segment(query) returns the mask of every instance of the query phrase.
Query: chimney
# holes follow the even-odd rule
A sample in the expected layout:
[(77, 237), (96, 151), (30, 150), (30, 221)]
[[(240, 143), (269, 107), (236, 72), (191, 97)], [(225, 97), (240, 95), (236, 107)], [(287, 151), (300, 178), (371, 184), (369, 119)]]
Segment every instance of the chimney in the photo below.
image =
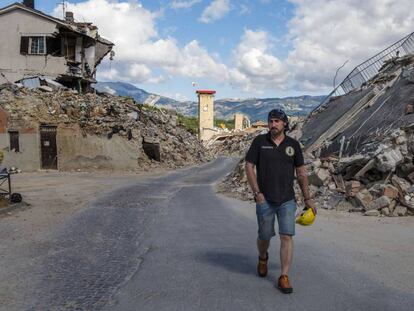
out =
[(65, 17), (65, 21), (73, 23), (74, 21), (74, 13), (72, 12), (67, 11)]
[(35, 9), (35, 1), (33, 0), (23, 0), (23, 5), (32, 9)]

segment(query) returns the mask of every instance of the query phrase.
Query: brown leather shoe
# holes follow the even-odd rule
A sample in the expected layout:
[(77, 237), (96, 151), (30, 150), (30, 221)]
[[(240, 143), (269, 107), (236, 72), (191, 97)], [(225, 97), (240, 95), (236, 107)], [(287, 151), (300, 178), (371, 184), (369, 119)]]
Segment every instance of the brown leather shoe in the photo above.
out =
[(289, 279), (287, 275), (281, 275), (279, 278), (278, 283), (278, 287), (282, 293), (289, 294), (293, 292), (293, 289), (291, 285), (290, 284)]
[(267, 266), (268, 257), (268, 253), (266, 253), (266, 259), (262, 259), (259, 255), (259, 259), (257, 267), (257, 272), (260, 277), (266, 277), (268, 271)]

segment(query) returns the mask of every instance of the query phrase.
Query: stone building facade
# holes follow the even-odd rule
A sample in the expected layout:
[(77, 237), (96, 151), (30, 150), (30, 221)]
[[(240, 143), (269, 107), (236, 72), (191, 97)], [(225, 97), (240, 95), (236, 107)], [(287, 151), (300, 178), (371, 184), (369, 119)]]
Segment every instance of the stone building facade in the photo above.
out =
[(204, 141), (208, 140), (215, 135), (217, 131), (214, 127), (214, 94), (217, 93), (213, 90), (197, 90), (196, 92), (198, 95), (198, 108), (199, 114), (198, 112), (199, 122), (199, 140)]

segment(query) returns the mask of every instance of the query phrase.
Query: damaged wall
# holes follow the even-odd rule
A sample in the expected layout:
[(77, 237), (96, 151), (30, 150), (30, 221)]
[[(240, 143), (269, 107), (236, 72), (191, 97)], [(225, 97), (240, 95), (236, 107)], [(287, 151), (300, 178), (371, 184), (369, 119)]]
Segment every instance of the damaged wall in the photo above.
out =
[[(405, 107), (409, 104), (414, 104), (414, 85), (405, 79), (401, 79), (396, 83), (394, 87), (387, 90), (383, 94), (373, 105), (363, 110), (357, 117), (354, 122), (349, 122), (348, 127), (340, 135), (346, 137), (347, 143), (344, 149), (344, 155), (365, 151), (364, 149), (377, 149), (375, 142), (372, 147), (369, 144), (375, 141), (379, 142), (383, 140), (394, 130), (414, 123), (414, 114), (405, 114)], [(332, 145), (323, 152), (327, 154), (338, 149), (340, 137), (333, 139)]]
[(141, 154), (142, 149), (138, 145), (136, 140), (128, 141), (119, 136), (114, 136), (110, 139), (104, 136), (91, 135), (87, 134), (83, 135), (79, 126), (60, 126), (57, 131), (57, 135), (59, 166), (59, 170), (92, 169), (106, 169), (121, 170), (134, 169), (137, 167), (138, 159)]
[[(24, 122), (8, 123), (8, 115), (4, 110), (0, 109), (0, 150), (2, 150), (4, 158), (1, 164), (3, 166), (10, 167), (14, 166), (24, 170), (31, 171), (40, 169), (39, 137), (35, 128)], [(18, 143), (19, 151), (11, 150), (10, 134), (10, 130), (17, 131), (18, 135)]]
[[(128, 141), (117, 135), (110, 139), (105, 137), (87, 134), (83, 134), (78, 126), (66, 126), (65, 125), (57, 127), (57, 150), (58, 170), (95, 169), (121, 170), (136, 169), (142, 150), (135, 141)], [(16, 167), (24, 171), (35, 171), (42, 168), (41, 161), (41, 152), (39, 128), (23, 128), (16, 126), (8, 126), (7, 130), (3, 130), (0, 134), (0, 148), (3, 152), (4, 158), (2, 165), (8, 167)], [(19, 140), (19, 151), (10, 150), (10, 136), (9, 131), (12, 129), (18, 132)]]
[(346, 112), (350, 110), (355, 103), (359, 101), (366, 96), (369, 90), (365, 90), (353, 93), (346, 96), (339, 97), (331, 101), (323, 111), (314, 115), (310, 116), (306, 122), (303, 127), (303, 133), (301, 138), (301, 142), (307, 146), (314, 143), (333, 126), (337, 122), (341, 119)]
[[(67, 71), (66, 61), (64, 57), (59, 57), (48, 55), (22, 55), (20, 52), (20, 46), (21, 36), (49, 36), (56, 31), (56, 23), (40, 17), (33, 15), (22, 10), (14, 10), (0, 15), (0, 29), (3, 29), (0, 33), (0, 72), (4, 74), (9, 81), (14, 82), (26, 76), (35, 75), (40, 73), (44, 75), (56, 76)], [(0, 83), (7, 82), (0, 75)], [(4, 31), (6, 29), (9, 31)]]
[(19, 132), (19, 152), (10, 149), (10, 133), (0, 133), (0, 148), (3, 152), (4, 156), (4, 159), (1, 166), (10, 167), (16, 167), (25, 171), (34, 171), (40, 169), (40, 154), (39, 149), (40, 149), (38, 133), (33, 129), (25, 129), (30, 133), (26, 133), (21, 129), (17, 132)]

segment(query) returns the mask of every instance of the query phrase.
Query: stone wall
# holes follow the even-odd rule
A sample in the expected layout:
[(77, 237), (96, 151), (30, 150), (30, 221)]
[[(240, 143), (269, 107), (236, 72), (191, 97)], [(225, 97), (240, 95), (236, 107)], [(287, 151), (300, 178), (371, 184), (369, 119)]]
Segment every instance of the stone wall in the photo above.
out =
[(125, 170), (131, 169), (132, 170), (137, 168), (138, 163), (142, 150), (139, 146), (136, 140), (129, 141), (119, 136), (114, 136), (110, 139), (104, 136), (99, 136), (87, 134), (83, 134), (78, 126), (63, 126), (58, 128), (57, 135), (59, 170), (94, 169)]

